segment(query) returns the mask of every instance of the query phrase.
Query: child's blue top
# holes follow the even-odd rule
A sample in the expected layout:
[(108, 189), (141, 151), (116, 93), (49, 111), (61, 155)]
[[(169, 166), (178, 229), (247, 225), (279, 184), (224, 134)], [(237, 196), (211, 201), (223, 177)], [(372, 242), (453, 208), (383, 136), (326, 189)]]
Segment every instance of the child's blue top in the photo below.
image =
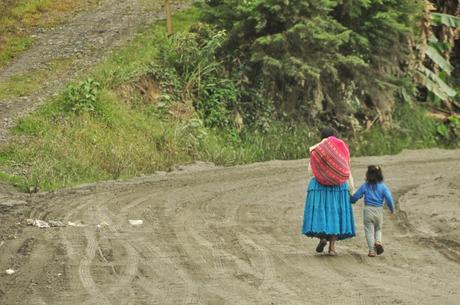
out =
[(393, 214), (394, 210), (394, 202), (390, 191), (386, 185), (382, 183), (373, 184), (365, 183), (362, 185), (360, 187), (351, 198), (351, 202), (354, 203), (364, 196), (364, 201), (366, 205), (374, 206), (379, 207), (383, 206), (384, 198), (388, 207)]

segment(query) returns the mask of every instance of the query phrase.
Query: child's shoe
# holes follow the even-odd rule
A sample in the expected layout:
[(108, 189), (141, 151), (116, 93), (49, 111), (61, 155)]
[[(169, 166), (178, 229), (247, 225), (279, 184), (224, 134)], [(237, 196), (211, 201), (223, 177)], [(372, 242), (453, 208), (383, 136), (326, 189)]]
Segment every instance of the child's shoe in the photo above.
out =
[(376, 253), (372, 252), (369, 252), (368, 255), (370, 257), (376, 257)]
[(377, 243), (377, 241), (374, 246), (375, 246), (376, 251), (377, 255), (379, 255), (383, 253), (384, 251), (383, 245), (381, 243)]

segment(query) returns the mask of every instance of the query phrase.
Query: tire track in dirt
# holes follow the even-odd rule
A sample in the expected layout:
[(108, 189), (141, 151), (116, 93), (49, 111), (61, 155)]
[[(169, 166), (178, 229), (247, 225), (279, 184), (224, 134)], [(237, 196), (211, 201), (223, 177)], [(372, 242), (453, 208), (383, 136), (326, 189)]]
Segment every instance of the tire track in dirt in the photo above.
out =
[[(131, 288), (131, 284), (137, 272), (139, 261), (139, 255), (128, 239), (119, 237), (115, 239), (112, 237), (111, 240), (119, 243), (121, 248), (123, 248), (126, 255), (124, 262), (125, 268), (124, 268), (118, 272), (115, 271), (113, 264), (104, 258), (106, 262), (110, 265), (116, 278), (116, 283), (114, 286), (107, 289), (109, 295), (116, 294), (120, 289), (129, 290), (129, 300), (123, 304), (132, 304), (133, 292)], [(115, 215), (107, 209), (106, 205), (103, 205), (97, 209), (97, 219), (99, 223), (107, 223), (108, 225), (99, 225), (100, 227), (98, 231), (100, 235), (104, 235), (107, 239), (111, 236), (115, 236), (119, 235), (122, 230), (121, 224), (126, 222), (126, 220), (119, 216)], [(116, 257), (120, 254), (115, 252), (112, 245), (109, 249), (113, 252), (112, 256)], [(99, 247), (99, 252), (103, 257), (101, 247)], [(104, 234), (107, 228), (107, 234)]]
[(88, 229), (85, 232), (86, 242), (87, 240), (86, 252), (80, 262), (79, 267), (79, 273), (80, 279), (85, 290), (89, 293), (92, 298), (92, 304), (111, 305), (111, 303), (103, 293), (99, 289), (93, 279), (90, 268), (93, 261), (95, 257), (98, 244), (97, 244), (94, 232)]
[(304, 304), (304, 301), (296, 299), (298, 295), (279, 281), (276, 281), (276, 272), (274, 267), (273, 258), (264, 247), (261, 246), (248, 237), (244, 235), (240, 235), (240, 239), (245, 243), (254, 249), (262, 258), (262, 269), (263, 275), (262, 282), (260, 286), (260, 294), (261, 296), (266, 294), (271, 295), (273, 299), (277, 297), (277, 295), (283, 295), (283, 298), (288, 298), (291, 304)]
[[(171, 239), (167, 242), (151, 244), (146, 238), (141, 238), (136, 240), (136, 247), (137, 252), (142, 254), (140, 259), (144, 261), (144, 268), (147, 268), (159, 277), (163, 276), (157, 273), (154, 269), (169, 269), (176, 276), (171, 277), (162, 277), (165, 279), (169, 279), (170, 284), (181, 282), (188, 292), (184, 293), (181, 303), (188, 303), (195, 304), (196, 302), (193, 296), (197, 294), (196, 289), (189, 275), (181, 269), (174, 268), (179, 262), (174, 259), (168, 251), (169, 247), (174, 246), (175, 234), (171, 232), (172, 228), (168, 223), (169, 216), (164, 213), (164, 205), (155, 209), (156, 213), (153, 215), (144, 211), (140, 213), (135, 209), (141, 205), (146, 205), (154, 199), (158, 202), (163, 203), (168, 200), (167, 195), (159, 196), (154, 194), (130, 199), (128, 204), (121, 208), (120, 217), (123, 216), (127, 222), (128, 216), (125, 214), (143, 214), (148, 217), (143, 221), (150, 221), (151, 224), (144, 223), (145, 226), (153, 226), (152, 233), (160, 231), (170, 231), (167, 235)], [(157, 285), (151, 283), (144, 277), (136, 282), (145, 292), (152, 296), (160, 296), (165, 304), (173, 304), (177, 303), (177, 296), (166, 293), (160, 289)], [(185, 254), (180, 256), (187, 257)]]
[[(19, 268), (48, 268), (49, 260), (38, 259), (46, 246), (58, 242), (63, 243), (66, 269), (65, 290), (54, 289), (55, 295), (39, 292), (47, 286), (39, 283), (28, 299), (42, 300), (47, 304), (106, 304), (117, 305), (157, 304), (166, 305), (187, 304), (240, 305), (271, 304), (402, 304), (409, 305), (456, 304), (460, 295), (457, 288), (460, 271), (458, 261), (446, 258), (438, 243), (456, 250), (455, 245), (436, 237), (421, 243), (424, 237), (414, 223), (415, 210), (407, 210), (406, 218), (392, 219), (385, 216), (384, 231), (385, 254), (381, 257), (368, 258), (362, 230), (362, 202), (354, 207), (358, 237), (337, 243), (338, 256), (317, 255), (314, 251), (317, 240), (301, 237), (300, 231), (308, 177), (305, 177), (306, 160), (282, 162), (278, 161), (231, 168), (169, 174), (165, 176), (134, 182), (112, 182), (102, 183), (86, 192), (81, 188), (33, 198), (31, 204), (36, 210), (30, 215), (85, 222), (86, 227), (68, 227), (57, 230), (39, 231), (33, 253)], [(447, 184), (453, 176), (445, 173), (460, 171), (459, 151), (434, 151), (413, 152), (422, 162), (411, 162), (406, 169), (403, 161), (410, 158), (411, 152), (396, 156), (358, 158), (353, 160), (353, 172), (358, 185), (368, 164), (377, 163), (383, 165), (388, 184), (405, 209), (409, 198), (422, 206), (426, 197), (419, 190), (430, 186), (436, 177), (443, 176)], [(17, 305), (12, 294), (3, 288), (5, 278), (0, 276), (0, 288), (8, 294), (0, 299), (2, 305)], [(144, 219), (144, 225), (136, 227), (128, 225), (128, 219)], [(34, 230), (30, 227), (21, 237), (25, 241)], [(6, 243), (1, 249), (10, 251), (11, 243)], [(447, 209), (441, 201), (438, 208)], [(104, 221), (108, 225), (97, 228)]]
[[(98, 288), (91, 274), (91, 266), (96, 254), (98, 248), (98, 244), (96, 240), (95, 232), (88, 226), (92, 223), (87, 223), (80, 227), (71, 227), (70, 230), (61, 230), (61, 239), (67, 250), (69, 260), (78, 262), (78, 272), (80, 283), (90, 296), (92, 304), (112, 305), (107, 298)], [(72, 218), (79, 216), (82, 218), (81, 212), (95, 207), (98, 203), (97, 196), (91, 196), (86, 199), (84, 204), (76, 205), (64, 216), (64, 220), (67, 224)], [(88, 221), (95, 221), (91, 217)]]

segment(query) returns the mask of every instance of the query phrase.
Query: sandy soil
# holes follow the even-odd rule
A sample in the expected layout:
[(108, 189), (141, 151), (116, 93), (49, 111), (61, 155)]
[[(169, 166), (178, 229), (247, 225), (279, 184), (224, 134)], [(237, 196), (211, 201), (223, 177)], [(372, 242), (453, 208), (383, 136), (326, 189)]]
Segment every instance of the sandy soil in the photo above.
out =
[[(129, 181), (108, 182), (28, 197), (3, 188), (0, 203), (0, 304), (54, 304), (58, 305), (97, 304), (125, 305), (160, 304), (424, 304), (457, 304), (460, 296), (460, 215), (460, 151), (424, 150), (404, 152), (395, 156), (357, 158), (352, 161), (355, 179), (360, 183), (367, 165), (373, 163), (381, 164), (400, 209), (396, 218), (386, 217), (383, 232), (386, 251), (381, 257), (368, 258), (362, 228), (362, 202), (354, 206), (358, 237), (338, 243), (338, 258), (315, 254), (316, 240), (301, 236), (300, 231), (307, 183), (306, 160), (292, 161), (278, 161), (231, 168), (209, 168), (205, 165), (173, 173), (140, 178)], [(80, 223), (84, 226), (43, 229), (25, 225), (25, 218), (52, 219)], [(130, 226), (129, 219), (142, 219), (142, 226)], [(11, 268), (17, 273), (7, 276), (5, 270)]]

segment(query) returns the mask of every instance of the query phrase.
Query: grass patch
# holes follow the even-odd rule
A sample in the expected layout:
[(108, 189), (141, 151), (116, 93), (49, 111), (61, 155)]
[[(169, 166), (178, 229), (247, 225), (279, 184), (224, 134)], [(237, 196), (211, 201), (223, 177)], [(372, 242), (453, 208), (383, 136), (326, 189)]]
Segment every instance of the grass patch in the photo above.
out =
[[(21, 170), (24, 177), (22, 189), (27, 189), (32, 186), (39, 186), (43, 191), (80, 183), (128, 177), (141, 173), (150, 173), (156, 170), (167, 170), (175, 164), (190, 162), (193, 158), (190, 150), (194, 144), (188, 142), (187, 136), (181, 131), (188, 129), (179, 122), (166, 122), (157, 117), (131, 109), (130, 107), (119, 102), (114, 94), (104, 89), (100, 92), (99, 101), (105, 112), (97, 115), (89, 113), (78, 115), (66, 114), (62, 109), (61, 100), (57, 100), (18, 124), (14, 131), (17, 135), (14, 141), (3, 147), (0, 155), (4, 155), (7, 161), (22, 165)], [(12, 168), (8, 175), (17, 175)]]
[(5, 65), (20, 52), (28, 48), (33, 41), (29, 34), (36, 28), (41, 27), (50, 27), (58, 24), (66, 20), (76, 12), (93, 6), (99, 2), (99, 0), (19, 0), (15, 1), (9, 0), (5, 0), (5, 2), (0, 4), (0, 68)]
[(7, 63), (19, 53), (25, 50), (32, 44), (33, 40), (32, 38), (25, 36), (10, 36), (5, 38), (4, 44), (0, 47), (0, 68)]
[(54, 60), (47, 65), (47, 67), (38, 69), (34, 71), (23, 74), (13, 76), (5, 82), (0, 83), (0, 100), (29, 95), (41, 88), (45, 83), (51, 79), (56, 79), (57, 74), (58, 75), (67, 68), (74, 63), (75, 59), (65, 58)]
[(18, 186), (21, 191), (27, 191), (25, 188), (26, 184), (23, 178), (19, 176), (11, 175), (5, 173), (1, 171), (0, 172), (0, 181), (3, 181), (8, 183), (14, 186)]

